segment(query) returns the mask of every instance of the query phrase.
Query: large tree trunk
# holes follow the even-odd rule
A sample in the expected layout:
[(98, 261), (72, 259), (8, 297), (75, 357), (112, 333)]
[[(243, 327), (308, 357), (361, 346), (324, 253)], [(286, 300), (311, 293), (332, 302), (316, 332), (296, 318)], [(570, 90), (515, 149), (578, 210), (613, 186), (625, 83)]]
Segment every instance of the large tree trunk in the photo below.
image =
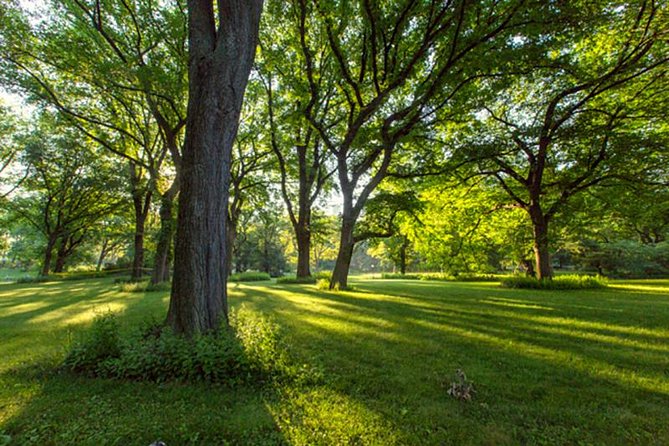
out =
[(549, 248), (549, 238), (548, 234), (549, 220), (540, 210), (534, 209), (530, 209), (530, 214), (533, 226), (533, 236), (535, 260), (535, 275), (538, 280), (548, 279), (552, 279), (553, 274), (551, 264)]
[(342, 220), (342, 224), (340, 236), (340, 242), (338, 254), (329, 288), (332, 289), (346, 289), (348, 277), (353, 251), (355, 246), (354, 235), (355, 220), (349, 217), (344, 217)]
[(231, 149), (235, 139), (244, 92), (254, 57), (263, 0), (218, 0), (219, 26), (218, 30), (211, 1), (189, 0), (189, 97), (185, 140), (181, 169), (181, 186), (176, 238), (174, 276), (167, 322), (176, 332), (189, 335), (219, 329), (222, 317), (227, 323), (227, 261), (226, 231), (230, 170)]
[(160, 219), (160, 227), (153, 270), (151, 280), (151, 284), (155, 284), (170, 281), (171, 256), (176, 224), (173, 211), (175, 198), (178, 190), (178, 186), (176, 182), (161, 196)]

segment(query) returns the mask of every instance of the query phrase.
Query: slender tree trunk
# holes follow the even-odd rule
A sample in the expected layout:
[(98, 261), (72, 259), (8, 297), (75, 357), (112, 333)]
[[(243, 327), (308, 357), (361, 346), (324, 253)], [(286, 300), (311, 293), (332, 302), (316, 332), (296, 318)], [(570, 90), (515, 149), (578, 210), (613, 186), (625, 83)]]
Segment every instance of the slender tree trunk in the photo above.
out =
[(141, 176), (136, 165), (130, 162), (130, 178), (132, 190), (131, 190), (133, 205), (135, 216), (134, 243), (133, 245), (134, 253), (131, 275), (131, 280), (136, 281), (141, 280), (143, 275), (144, 261), (144, 237), (145, 225), (149, 210), (152, 197), (152, 189), (146, 190), (140, 186)]
[(534, 245), (533, 248), (535, 256), (535, 275), (538, 280), (548, 279), (552, 279), (553, 274), (551, 264), (549, 248), (549, 238), (548, 234), (549, 224), (549, 219), (544, 216), (539, 209), (530, 209), (530, 213), (533, 226)]
[(348, 274), (355, 244), (354, 237), (354, 232), (355, 220), (350, 217), (344, 217), (342, 221), (339, 250), (332, 276), (330, 284), (330, 289), (334, 289), (338, 288), (343, 289), (347, 287)]
[(43, 276), (48, 276), (50, 272), (52, 259), (53, 250), (57, 242), (57, 236), (51, 235), (48, 240), (47, 245), (45, 250), (43, 263), (40, 275)]
[(107, 248), (109, 245), (109, 240), (105, 239), (102, 246), (98, 259), (96, 267), (96, 271), (101, 271), (104, 260), (106, 258), (107, 252)]
[(179, 187), (175, 183), (170, 188), (161, 198), (160, 217), (160, 227), (154, 265), (151, 280), (151, 284), (156, 284), (169, 281), (170, 277), (172, 247), (176, 228), (176, 224), (173, 211), (175, 198)]
[(311, 276), (310, 267), (311, 233), (310, 222), (311, 212), (309, 210), (304, 218), (300, 218), (297, 226), (295, 229), (298, 255), (296, 276), (299, 278), (309, 277)]
[(133, 264), (131, 274), (131, 280), (136, 281), (140, 280), (143, 276), (144, 258), (144, 233), (146, 217), (142, 212), (136, 213), (135, 226), (134, 242), (133, 246), (134, 250)]
[(406, 270), (407, 260), (406, 262), (407, 254), (406, 256), (408, 245), (408, 239), (406, 236), (402, 236), (402, 243), (400, 249), (400, 271), (402, 275), (406, 275)]
[(263, 0), (219, 0), (219, 29), (216, 29), (216, 18), (210, 1), (189, 0), (189, 97), (185, 140), (181, 169), (181, 185), (175, 249), (174, 274), (167, 323), (178, 333), (189, 335), (218, 329), (222, 319), (227, 323), (227, 255), (226, 234), (230, 172), (231, 151), (237, 131), (243, 97), (254, 57)]
[(228, 219), (228, 224), (226, 228), (226, 244), (228, 248), (228, 254), (226, 258), (226, 270), (228, 278), (232, 273), (233, 269), (234, 247), (237, 235), (237, 229), (238, 217)]

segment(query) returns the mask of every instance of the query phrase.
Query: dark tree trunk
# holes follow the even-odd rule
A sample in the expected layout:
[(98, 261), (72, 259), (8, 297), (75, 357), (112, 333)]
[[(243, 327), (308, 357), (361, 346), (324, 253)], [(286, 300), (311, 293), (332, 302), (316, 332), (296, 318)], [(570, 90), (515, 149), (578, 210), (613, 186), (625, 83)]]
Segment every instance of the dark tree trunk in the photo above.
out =
[(552, 279), (553, 274), (551, 264), (549, 248), (549, 238), (548, 233), (549, 223), (549, 219), (542, 213), (540, 209), (531, 208), (530, 212), (533, 228), (533, 240), (534, 244), (533, 248), (535, 256), (535, 277), (539, 280), (548, 279)]
[(234, 247), (237, 235), (237, 229), (238, 217), (228, 219), (228, 224), (226, 228), (226, 244), (228, 248), (228, 254), (226, 258), (226, 273), (228, 277), (232, 274), (233, 269)]
[(404, 236), (402, 236), (402, 243), (400, 249), (400, 258), (399, 256), (400, 264), (400, 271), (402, 275), (406, 274), (407, 256), (407, 251), (409, 243), (408, 237)]
[(311, 277), (310, 266), (311, 234), (310, 222), (311, 216), (311, 209), (305, 209), (304, 216), (301, 209), (298, 225), (295, 228), (298, 255), (296, 276), (299, 278)]
[(176, 182), (161, 196), (160, 219), (160, 227), (154, 265), (151, 280), (151, 284), (155, 284), (170, 281), (170, 274), (173, 242), (176, 228), (176, 224), (174, 216), (174, 202), (178, 189)]
[(141, 214), (136, 214), (134, 242), (133, 246), (134, 250), (133, 263), (131, 274), (131, 280), (136, 281), (141, 280), (143, 275), (144, 259), (144, 231), (146, 216)]
[(64, 272), (65, 264), (68, 253), (67, 246), (67, 237), (63, 236), (59, 245), (57, 252), (56, 260), (55, 265), (53, 271), (55, 273), (60, 273)]
[(51, 268), (52, 257), (53, 251), (57, 242), (57, 236), (51, 235), (48, 240), (47, 245), (45, 250), (43, 263), (40, 275), (43, 276), (48, 276), (50, 272)]
[(152, 199), (152, 189), (149, 187), (145, 188), (140, 185), (141, 179), (141, 174), (134, 162), (130, 162), (130, 173), (131, 191), (135, 218), (134, 241), (133, 247), (134, 251), (133, 262), (131, 273), (131, 280), (136, 281), (141, 280), (143, 275), (144, 261), (144, 237), (145, 225)]
[(226, 234), (231, 152), (237, 130), (243, 96), (255, 54), (262, 0), (219, 0), (218, 30), (211, 1), (189, 0), (189, 97), (185, 140), (181, 169), (181, 182), (174, 262), (174, 276), (167, 322), (176, 332), (189, 335), (218, 329), (222, 319), (227, 322), (227, 257)]
[(340, 236), (340, 242), (338, 254), (330, 284), (330, 289), (345, 289), (347, 285), (348, 276), (355, 243), (354, 238), (354, 232), (355, 220), (351, 218), (343, 218)]

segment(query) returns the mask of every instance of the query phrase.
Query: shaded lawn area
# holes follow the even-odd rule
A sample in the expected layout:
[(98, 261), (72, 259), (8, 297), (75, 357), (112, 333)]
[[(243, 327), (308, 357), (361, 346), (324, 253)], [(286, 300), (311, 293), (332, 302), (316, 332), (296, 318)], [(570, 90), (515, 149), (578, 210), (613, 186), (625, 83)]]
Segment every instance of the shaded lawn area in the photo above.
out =
[[(72, 333), (85, 327), (97, 311), (123, 311), (122, 321), (129, 327), (165, 316), (168, 293), (121, 293), (111, 279), (83, 281), (0, 286), (0, 430), (12, 436), (15, 444), (101, 444), (146, 445), (159, 438), (170, 446), (192, 444), (384, 444), (495, 444), (669, 444), (669, 280), (615, 282), (611, 289), (594, 291), (542, 291), (499, 289), (495, 283), (450, 283), (415, 281), (353, 280), (354, 291), (327, 293), (308, 285), (243, 284), (230, 286), (232, 306), (245, 305), (272, 316), (283, 327), (295, 360), (320, 369), (324, 378), (316, 385), (285, 384), (274, 388), (239, 387), (232, 389), (201, 384), (123, 382), (77, 378), (51, 372), (62, 357)], [(457, 368), (464, 369), (477, 391), (471, 403), (458, 402), (446, 394)]]

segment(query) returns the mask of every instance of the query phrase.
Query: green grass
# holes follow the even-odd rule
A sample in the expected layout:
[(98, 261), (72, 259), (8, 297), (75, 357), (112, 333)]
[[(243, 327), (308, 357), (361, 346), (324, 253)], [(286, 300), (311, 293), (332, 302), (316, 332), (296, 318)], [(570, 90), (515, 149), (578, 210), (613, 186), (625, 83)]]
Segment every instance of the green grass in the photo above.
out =
[[(379, 445), (458, 445), (669, 444), (669, 280), (612, 282), (607, 290), (570, 291), (502, 289), (496, 283), (353, 280), (354, 291), (326, 292), (311, 285), (231, 284), (231, 306), (244, 306), (271, 316), (281, 325), (295, 357), (323, 374), (317, 384), (287, 383), (277, 386), (227, 388), (202, 384), (124, 382), (78, 378), (53, 372), (53, 367), (62, 359), (72, 332), (87, 327), (97, 311), (123, 311), (120, 321), (129, 329), (147, 319), (164, 317), (169, 292), (124, 293), (108, 278), (87, 281), (0, 285), (0, 433), (11, 435), (14, 444), (96, 444), (147, 445), (158, 438), (172, 445), (204, 444)], [(472, 402), (460, 402), (447, 394), (457, 368), (464, 370), (476, 389)]]

